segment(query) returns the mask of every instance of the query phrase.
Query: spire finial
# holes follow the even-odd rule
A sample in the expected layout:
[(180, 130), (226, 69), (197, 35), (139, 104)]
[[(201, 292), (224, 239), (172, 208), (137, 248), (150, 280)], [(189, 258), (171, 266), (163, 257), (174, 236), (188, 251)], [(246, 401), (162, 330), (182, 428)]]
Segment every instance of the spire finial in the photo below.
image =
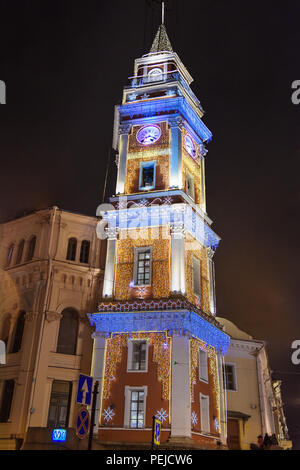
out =
[(162, 24), (164, 24), (164, 20), (165, 8), (165, 3), (166, 2), (162, 1)]

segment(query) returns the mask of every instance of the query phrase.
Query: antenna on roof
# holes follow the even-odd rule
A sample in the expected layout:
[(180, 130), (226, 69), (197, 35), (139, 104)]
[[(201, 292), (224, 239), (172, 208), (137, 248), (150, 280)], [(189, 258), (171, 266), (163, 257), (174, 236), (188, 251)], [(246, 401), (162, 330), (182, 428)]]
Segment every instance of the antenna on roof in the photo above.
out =
[(166, 2), (162, 1), (162, 24), (164, 24), (164, 20), (165, 8), (165, 3)]

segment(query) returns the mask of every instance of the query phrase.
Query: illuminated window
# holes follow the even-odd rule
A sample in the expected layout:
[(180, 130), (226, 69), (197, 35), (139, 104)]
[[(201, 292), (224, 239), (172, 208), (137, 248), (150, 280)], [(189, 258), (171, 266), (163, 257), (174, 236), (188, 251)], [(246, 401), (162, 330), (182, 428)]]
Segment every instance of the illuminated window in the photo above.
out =
[(132, 392), (131, 390), (130, 407), (130, 428), (143, 428), (144, 426), (144, 404), (145, 396), (144, 391), (137, 390), (133, 390)]
[(204, 395), (200, 393), (200, 411), (201, 427), (201, 431), (206, 433), (210, 433), (210, 421), (209, 400), (209, 396), (205, 395)]
[(81, 244), (80, 255), (80, 262), (82, 263), (86, 263), (86, 265), (89, 261), (90, 243), (90, 241), (84, 240), (83, 240)]
[(138, 248), (135, 248), (134, 259), (134, 283), (136, 286), (147, 285), (151, 285), (151, 275), (152, 253), (152, 247), (142, 247)]
[(50, 400), (47, 426), (51, 428), (67, 428), (68, 426), (70, 408), (72, 389), (72, 382), (57, 381), (53, 381)]
[(155, 188), (155, 175), (156, 163), (157, 162), (154, 161), (150, 162), (141, 162), (140, 165), (139, 186), (139, 190), (150, 190)]
[(75, 261), (76, 256), (77, 244), (77, 239), (75, 238), (70, 238), (68, 242), (67, 254), (66, 259), (68, 260)]
[(227, 363), (226, 362), (224, 371), (225, 373), (225, 385), (227, 390), (232, 391), (237, 391), (237, 385), (236, 372), (236, 368), (235, 364), (231, 363)]
[(207, 352), (200, 349), (199, 352), (199, 378), (201, 381), (208, 382), (208, 357)]

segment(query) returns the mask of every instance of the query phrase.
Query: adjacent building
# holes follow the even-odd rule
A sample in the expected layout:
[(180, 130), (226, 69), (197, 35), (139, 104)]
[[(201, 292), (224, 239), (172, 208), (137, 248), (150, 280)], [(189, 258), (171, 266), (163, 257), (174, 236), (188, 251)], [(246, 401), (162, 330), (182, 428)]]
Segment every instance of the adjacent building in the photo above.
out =
[(226, 333), (230, 335), (230, 347), (225, 357), (224, 371), (225, 375), (225, 388), (227, 392), (227, 423), (228, 447), (233, 450), (238, 449), (249, 450), (252, 443), (256, 445), (258, 436), (267, 434), (271, 436), (275, 434), (279, 445), (285, 449), (291, 448), (292, 444), (289, 438), (283, 408), (281, 396), (280, 381), (273, 381), (265, 342), (256, 340), (246, 333), (238, 329), (236, 325), (224, 318), (218, 318), (219, 322), (224, 326)]
[(101, 262), (101, 243), (96, 234), (97, 218), (71, 213), (54, 207), (24, 216), (1, 225), (0, 264), (0, 338), (6, 342), (6, 364), (0, 366), (0, 448), (18, 448), (26, 436), (28, 429), (50, 429), (54, 427), (74, 427), (75, 401), (76, 384), (80, 373), (89, 373), (92, 348), (91, 328), (85, 312), (94, 310), (97, 304), (102, 286), (103, 272)]

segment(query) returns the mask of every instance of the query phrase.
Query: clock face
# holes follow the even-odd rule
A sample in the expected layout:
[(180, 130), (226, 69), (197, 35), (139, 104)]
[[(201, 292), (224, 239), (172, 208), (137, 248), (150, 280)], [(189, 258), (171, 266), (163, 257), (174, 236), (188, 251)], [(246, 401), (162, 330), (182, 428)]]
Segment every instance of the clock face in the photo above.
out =
[(159, 127), (154, 125), (151, 125), (143, 127), (138, 131), (137, 136), (137, 138), (138, 142), (144, 145), (149, 145), (154, 143), (159, 139), (161, 135), (161, 131)]
[(196, 153), (195, 146), (191, 137), (187, 134), (185, 137), (185, 147), (188, 153), (194, 158)]

